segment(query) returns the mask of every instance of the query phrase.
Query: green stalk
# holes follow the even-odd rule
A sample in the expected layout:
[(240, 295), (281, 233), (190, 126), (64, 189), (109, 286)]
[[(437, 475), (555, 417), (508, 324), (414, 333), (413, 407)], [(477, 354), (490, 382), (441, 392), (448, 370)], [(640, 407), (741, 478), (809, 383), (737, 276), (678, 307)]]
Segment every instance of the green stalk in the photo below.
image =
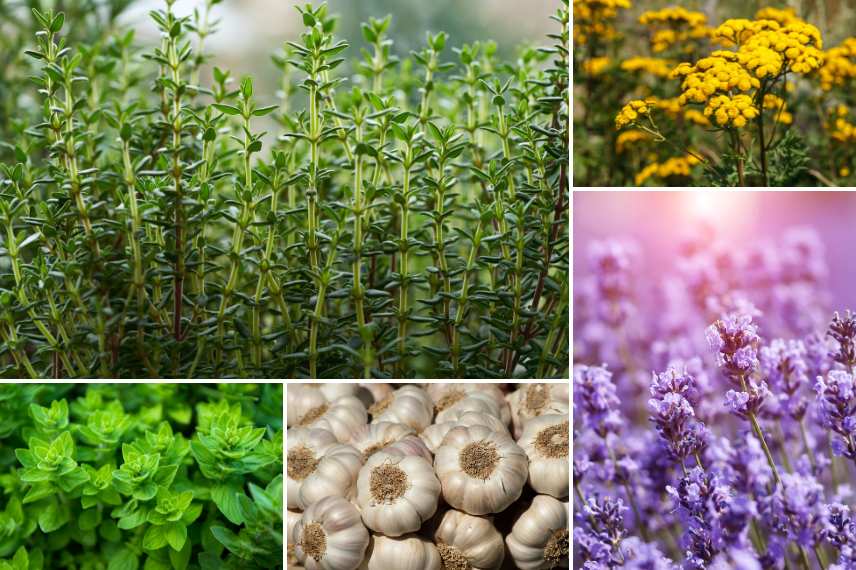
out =
[[(183, 289), (186, 272), (185, 247), (184, 238), (186, 221), (184, 212), (183, 195), (181, 154), (182, 124), (182, 100), (181, 96), (182, 86), (180, 63), (177, 52), (176, 37), (169, 33), (167, 54), (173, 83), (172, 114), (170, 121), (172, 132), (172, 165), (171, 172), (175, 194), (174, 199), (175, 261), (174, 267), (173, 298), (173, 331), (174, 337), (177, 342), (182, 340), (182, 327)], [(168, 23), (173, 24), (172, 3), (168, 1)]]
[(481, 243), (483, 232), (483, 223), (480, 217), (471, 245), (464, 270), (460, 289), (452, 331), (451, 354), (453, 368), (457, 377), (461, 376), (460, 357), (461, 349), (460, 330), (466, 311), (467, 305), (469, 298), (469, 278), (470, 272), (474, 269), (476, 257)]
[(404, 377), (406, 357), (406, 340), (409, 312), (408, 301), (409, 275), (409, 212), (411, 173), (413, 162), (413, 140), (407, 140), (403, 161), (402, 199), (400, 203), (401, 219), (399, 244), (400, 258), (400, 265), (399, 270), (401, 283), (399, 287), (398, 326), (398, 347), (399, 359), (397, 363), (399, 376)]
[(320, 278), (319, 269), (320, 246), (318, 242), (317, 229), (317, 201), (318, 197), (317, 176), (319, 162), (318, 149), (321, 132), (321, 111), (318, 107), (318, 96), (316, 84), (312, 83), (309, 88), (309, 106), (310, 128), (309, 136), (310, 144), (310, 161), (309, 184), (306, 195), (307, 201), (307, 225), (310, 268), (315, 279), (318, 292), (313, 317), (310, 321), (309, 374), (312, 379), (317, 378), (317, 349), (318, 321), (322, 307), (319, 303), (326, 289)]
[[(353, 283), (353, 289), (352, 294), (354, 301), (356, 317), (359, 334), (362, 339), (363, 371), (363, 377), (369, 380), (372, 362), (370, 333), (367, 328), (364, 300), (365, 293), (362, 284), (361, 270), (362, 266), (361, 254), (363, 247), (363, 216), (364, 212), (363, 199), (363, 154), (357, 151), (354, 158), (354, 193), (353, 200), (354, 228), (353, 248), (354, 258), (352, 265)], [(355, 134), (358, 149), (363, 142), (362, 127), (362, 117), (355, 113)]]

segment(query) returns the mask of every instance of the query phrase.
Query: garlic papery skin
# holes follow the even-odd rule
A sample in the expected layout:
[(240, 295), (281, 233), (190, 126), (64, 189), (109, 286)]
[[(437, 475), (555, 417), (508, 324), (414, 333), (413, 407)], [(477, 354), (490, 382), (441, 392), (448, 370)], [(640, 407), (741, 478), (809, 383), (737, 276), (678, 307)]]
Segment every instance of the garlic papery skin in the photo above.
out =
[(448, 510), (443, 516), (435, 532), (434, 538), (445, 570), (495, 570), (501, 568), (505, 552), (502, 537), (489, 519), (470, 515), (457, 510)]
[(407, 385), (400, 388), (371, 406), (368, 411), (372, 418), (372, 424), (383, 421), (400, 423), (408, 426), (419, 432), (432, 423), (433, 417), (433, 404), (427, 393), (421, 387)]
[(359, 386), (361, 391), (366, 391), (371, 397), (371, 401), (366, 405), (368, 407), (376, 402), (381, 401), (393, 392), (394, 388), (388, 383), (360, 383)]
[(424, 458), (429, 464), (433, 462), (433, 454), (419, 436), (413, 435), (408, 435), (398, 441), (391, 444), (383, 449), (384, 452), (402, 456), (415, 456)]
[(351, 445), (340, 444), (334, 440), (331, 444), (326, 437), (322, 437), (319, 433), (334, 436), (325, 430), (301, 428), (290, 428), (287, 434), (287, 507), (304, 509), (310, 504), (327, 496), (337, 496), (349, 499), (353, 496), (356, 478), (363, 463), (363, 455)]
[(470, 426), (481, 425), (502, 433), (508, 434), (509, 432), (499, 419), (492, 415), (482, 413), (465, 411), (459, 411), (449, 421), (433, 424), (427, 427), (420, 435), (430, 451), (434, 454), (437, 450), (448, 432), (453, 428), (459, 426), (472, 427)]
[(377, 422), (359, 427), (353, 434), (350, 443), (361, 452), (366, 460), (375, 453), (407, 436), (415, 433), (412, 427), (396, 422)]
[(287, 510), (286, 515), (286, 527), (287, 549), (287, 568), (290, 570), (302, 570), (305, 568), (298, 563), (294, 549), (295, 544), (292, 538), (292, 531), (302, 516), (302, 513), (295, 511)]
[(569, 414), (569, 385), (565, 383), (534, 383), (525, 385), (506, 397), (510, 406), (515, 438), (519, 438), (522, 434), (523, 428), (529, 419), (546, 414)]
[(510, 423), (511, 413), (510, 408), (501, 390), (495, 384), (451, 383), (432, 383), (426, 385), (427, 392), (432, 399), (438, 418), (434, 421), (439, 422), (447, 421), (445, 415), (441, 415), (444, 411), (454, 406), (461, 400), (468, 396), (479, 394), (483, 396), (487, 396), (496, 403), (496, 414), (507, 427)]
[(569, 497), (569, 415), (547, 414), (529, 420), (524, 426), (523, 433), (518, 442), (529, 458), (529, 484), (538, 494), (546, 494), (562, 499)]
[(432, 542), (415, 535), (408, 535), (400, 537), (390, 537), (382, 535), (373, 535), (364, 563), (360, 566), (360, 570), (442, 570), (442, 563), (438, 550)]
[(516, 566), (522, 570), (569, 568), (569, 503), (560, 501), (548, 495), (539, 495), (534, 498), (532, 505), (516, 521), (511, 532), (506, 538), (506, 543)]
[(358, 509), (345, 499), (338, 497), (327, 497), (309, 505), (292, 531), (292, 540), (295, 546), (294, 551), (298, 560), (308, 570), (356, 570), (362, 562), (369, 540), (369, 533), (363, 524)]
[(287, 427), (294, 426), (312, 410), (320, 408), (330, 402), (319, 389), (314, 389), (298, 384), (293, 384), (288, 386), (287, 391), (287, 402), (286, 415)]
[(528, 475), (528, 460), (526, 454), (511, 438), (508, 434), (497, 432), (483, 426), (464, 427), (459, 425), (448, 432), (435, 455), (434, 467), (442, 486), (443, 495), (448, 504), (457, 509), (476, 515), (501, 512), (520, 497)]
[(435, 421), (437, 423), (452, 421), (464, 413), (469, 412), (484, 413), (482, 414), (491, 415), (497, 418), (499, 417), (499, 406), (495, 399), (488, 394), (475, 392), (477, 393), (471, 393), (451, 406), (437, 413)]
[(334, 434), (340, 443), (348, 443), (351, 438), (358, 428), (366, 424), (367, 414), (364, 405), (355, 396), (345, 396), (329, 402), (324, 402), (319, 406), (306, 411), (297, 421), (294, 425), (302, 427), (309, 427), (325, 429)]
[(374, 454), (360, 470), (357, 482), (357, 495), (356, 499), (366, 526), (375, 531), (391, 536), (400, 536), (404, 534), (417, 531), (436, 511), (441, 488), (430, 462), (418, 456), (402, 456), (381, 451)]

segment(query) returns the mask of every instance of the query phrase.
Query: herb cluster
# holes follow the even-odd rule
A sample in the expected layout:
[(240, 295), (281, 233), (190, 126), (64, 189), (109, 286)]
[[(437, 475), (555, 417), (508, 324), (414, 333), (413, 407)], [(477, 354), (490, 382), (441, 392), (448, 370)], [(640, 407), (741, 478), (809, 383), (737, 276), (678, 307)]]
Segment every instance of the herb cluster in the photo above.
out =
[[(544, 377), (568, 373), (568, 1), (560, 4), (549, 48), (521, 47), (516, 61), (498, 62), (492, 41), (450, 48), (446, 33), (429, 33), (424, 48), (399, 61), (386, 34), (392, 18), (372, 19), (361, 27), (366, 44), (359, 52), (335, 37), (336, 21), (324, 5), (298, 7), (304, 33), (272, 58), (281, 78), (278, 95), (257, 92), (249, 76), (235, 82), (228, 70), (206, 66), (205, 40), (217, 27), (209, 12), (221, 0), (205, 0), (190, 17), (177, 14), (172, 0), (150, 15), (162, 37), (155, 49), (140, 50), (132, 32), (111, 23), (129, 2), (116, 0), (88, 15), (33, 11), (32, 18), (0, 3), (17, 24), (5, 42), (13, 52), (0, 84), (0, 218), (4, 229), (0, 244), (0, 374), (21, 377), (161, 376), (172, 377)], [(35, 75), (36, 88), (24, 80)]]
[(676, 259), (676, 269), (654, 286), (636, 279), (640, 249), (629, 243), (612, 240), (591, 243), (589, 268), (575, 285), (581, 296), (575, 316), (574, 402), (575, 406), (574, 486), (577, 500), (574, 559), (590, 568), (690, 568), (759, 570), (763, 568), (844, 569), (856, 566), (851, 483), (854, 476), (856, 409), (855, 353), (856, 315), (829, 310), (824, 245), (812, 230), (789, 230), (778, 243), (728, 247), (706, 234), (687, 241)]
[(785, 3), (722, 2), (700, 11), (698, 3), (664, 7), (628, 0), (579, 0), (574, 3), (574, 79), (579, 95), (575, 121), (577, 184), (588, 186), (634, 185), (787, 186), (845, 186), (852, 184), (854, 171), (854, 81), (856, 77), (856, 37), (852, 37), (853, 4), (817, 5), (808, 2), (783, 8)]
[(97, 568), (110, 570), (247, 569), (282, 569), (282, 474), (283, 470), (282, 385), (199, 385), (0, 385), (0, 553), (0, 570), (36, 570), (56, 568)]

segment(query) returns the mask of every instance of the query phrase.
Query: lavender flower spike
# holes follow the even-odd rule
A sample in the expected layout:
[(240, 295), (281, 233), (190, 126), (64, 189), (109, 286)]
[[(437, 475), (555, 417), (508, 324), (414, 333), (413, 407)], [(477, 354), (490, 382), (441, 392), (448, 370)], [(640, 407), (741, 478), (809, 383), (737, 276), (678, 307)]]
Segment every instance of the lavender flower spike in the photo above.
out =
[(581, 412), (583, 425), (590, 428), (600, 436), (605, 438), (609, 433), (617, 433), (620, 429), (623, 422), (617, 409), (620, 402), (616, 393), (616, 387), (612, 379), (612, 375), (605, 366), (598, 367), (590, 366), (575, 366), (574, 371), (574, 399), (575, 408)]
[(753, 324), (751, 315), (739, 313), (733, 313), (725, 316), (708, 327), (706, 331), (706, 337), (711, 348), (716, 352), (717, 362), (725, 375), (734, 383), (740, 387), (741, 380), (746, 378), (759, 368), (760, 364), (758, 359), (757, 348), (760, 342), (760, 338), (757, 333), (757, 327)]
[(717, 363), (724, 374), (740, 391), (730, 390), (726, 395), (726, 403), (731, 412), (749, 421), (757, 438), (760, 440), (776, 484), (780, 479), (775, 463), (757, 419), (756, 414), (769, 392), (764, 382), (755, 383), (750, 377), (760, 366), (757, 350), (761, 340), (749, 313), (730, 313), (709, 326), (705, 334), (711, 347), (716, 353)]
[(698, 391), (693, 377), (685, 371), (670, 367), (666, 372), (653, 375), (650, 391), (653, 397), (648, 401), (653, 414), (650, 418), (656, 427), (658, 433), (667, 446), (672, 455), (682, 463), (688, 456), (697, 455), (706, 447), (709, 434), (704, 425), (696, 419), (694, 407), (698, 400)]
[(847, 310), (843, 318), (838, 312), (834, 313), (832, 321), (828, 328), (827, 335), (835, 340), (838, 345), (838, 350), (829, 354), (833, 359), (845, 366), (850, 373), (854, 373), (854, 366), (856, 366), (856, 315), (852, 314), (850, 310)]
[(835, 454), (844, 456), (852, 460), (856, 460), (856, 443), (853, 438), (856, 434), (856, 389), (854, 385), (854, 375), (840, 370), (832, 370), (824, 377), (819, 375), (815, 386), (820, 413), (820, 417), (822, 424), (840, 436), (831, 443)]

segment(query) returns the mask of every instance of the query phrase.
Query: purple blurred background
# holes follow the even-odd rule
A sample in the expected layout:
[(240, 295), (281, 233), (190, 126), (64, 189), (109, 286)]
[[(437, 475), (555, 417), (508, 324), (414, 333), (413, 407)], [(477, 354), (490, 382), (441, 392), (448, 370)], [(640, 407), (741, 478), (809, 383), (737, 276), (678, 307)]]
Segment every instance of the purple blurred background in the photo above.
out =
[[(638, 242), (640, 258), (634, 269), (641, 281), (649, 285), (660, 275), (674, 271), (674, 262), (682, 242), (688, 238), (697, 236), (706, 223), (715, 233), (717, 240), (743, 249), (762, 241), (779, 239), (786, 230), (796, 227), (812, 228), (818, 235), (827, 249), (825, 258), (829, 268), (828, 285), (833, 309), (856, 308), (856, 193), (820, 191), (791, 192), (775, 191), (697, 190), (681, 192), (632, 190), (619, 192), (574, 191), (573, 208), (574, 223), (573, 264), (575, 287), (588, 272), (588, 246), (593, 241), (609, 238), (626, 238)], [(642, 286), (637, 294), (645, 295), (647, 287)]]

